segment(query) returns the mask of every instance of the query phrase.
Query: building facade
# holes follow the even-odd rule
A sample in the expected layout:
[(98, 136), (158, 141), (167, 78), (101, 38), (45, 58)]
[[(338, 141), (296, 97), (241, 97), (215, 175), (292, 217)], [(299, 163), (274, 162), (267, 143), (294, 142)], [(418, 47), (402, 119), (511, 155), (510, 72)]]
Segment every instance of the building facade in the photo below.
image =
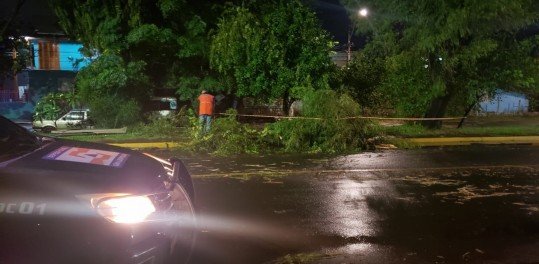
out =
[(28, 42), (29, 51), (31, 55), (27, 63), (28, 67), (11, 78), (6, 78), (0, 81), (0, 114), (11, 119), (16, 119), (31, 120), (33, 115), (35, 105), (40, 98), (47, 93), (54, 92), (68, 91), (73, 88), (76, 72), (87, 65), (91, 61), (81, 53), (82, 44), (74, 42), (56, 34), (25, 38)]

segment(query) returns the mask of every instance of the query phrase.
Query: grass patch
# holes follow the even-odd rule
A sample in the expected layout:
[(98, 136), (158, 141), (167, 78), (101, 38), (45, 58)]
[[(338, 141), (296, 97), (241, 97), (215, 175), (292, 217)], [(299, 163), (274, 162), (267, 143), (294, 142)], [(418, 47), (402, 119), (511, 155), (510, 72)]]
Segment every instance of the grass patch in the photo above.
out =
[[(179, 127), (175, 124), (165, 119), (154, 121), (148, 124), (141, 124), (131, 127), (129, 127), (127, 133), (123, 134), (101, 134), (97, 135), (91, 134), (71, 135), (61, 136), (52, 134), (53, 137), (84, 141), (107, 143), (119, 143), (142, 142), (169, 141), (181, 142), (189, 140), (188, 129), (185, 127)], [(51, 134), (46, 135), (51, 137)]]
[(539, 125), (528, 125), (506, 126), (494, 126), (476, 127), (450, 128), (446, 127), (436, 130), (427, 129), (419, 125), (402, 125), (400, 126), (385, 127), (381, 128), (381, 132), (386, 135), (405, 138), (437, 137), (450, 137), (483, 136), (528, 136), (539, 135)]
[(85, 141), (95, 142), (112, 143), (128, 142), (131, 140), (138, 140), (142, 136), (137, 133), (127, 133), (125, 134), (113, 134), (107, 135), (109, 134), (95, 135), (89, 135), (85, 134), (81, 135), (57, 136), (53, 134), (53, 137), (57, 137), (58, 138)]
[(154, 135), (148, 135), (143, 133), (137, 132), (130, 132), (123, 134), (113, 134), (91, 135), (74, 135), (58, 137), (59, 138), (76, 140), (83, 141), (95, 142), (106, 143), (119, 143), (142, 142), (169, 141), (185, 141), (185, 136), (181, 135), (181, 131), (178, 131), (178, 137), (172, 137), (160, 135), (152, 134)]

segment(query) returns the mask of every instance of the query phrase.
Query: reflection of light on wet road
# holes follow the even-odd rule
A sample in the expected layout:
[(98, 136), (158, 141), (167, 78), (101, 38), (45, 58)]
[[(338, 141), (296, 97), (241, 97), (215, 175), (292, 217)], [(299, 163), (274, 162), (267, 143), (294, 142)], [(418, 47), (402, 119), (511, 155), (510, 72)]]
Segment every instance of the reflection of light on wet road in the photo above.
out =
[(377, 217), (376, 213), (369, 209), (367, 202), (367, 196), (385, 195), (389, 195), (394, 192), (393, 188), (389, 185), (387, 181), (375, 180), (367, 180), (363, 181), (348, 178), (344, 178), (336, 181), (329, 195), (326, 206), (327, 214), (327, 226), (329, 226), (329, 231), (344, 237), (374, 236), (376, 231), (375, 228)]
[(345, 254), (355, 254), (366, 251), (372, 250), (372, 245), (368, 243), (357, 243), (355, 244), (350, 244), (345, 246), (340, 249), (341, 252)]
[(199, 231), (200, 231), (196, 244), (194, 261), (191, 263), (259, 263), (251, 261), (254, 258), (262, 258), (267, 251), (259, 251), (262, 248), (279, 251), (285, 249), (294, 248), (305, 244), (308, 239), (289, 226), (277, 225), (240, 216), (236, 217), (228, 217), (223, 215), (205, 214), (200, 214), (197, 219)]
[(266, 224), (259, 221), (252, 221), (248, 219), (234, 218), (218, 215), (212, 215), (204, 214), (198, 216), (197, 221), (199, 228), (202, 232), (213, 232), (241, 237), (259, 237), (269, 241), (281, 241), (292, 235), (292, 232), (285, 227)]
[[(479, 148), (440, 150), (395, 151), (379, 153), (366, 153), (322, 160), (317, 162), (299, 158), (299, 165), (285, 163), (290, 158), (279, 156), (249, 161), (242, 158), (228, 158), (220, 163), (203, 163), (196, 159), (191, 160), (204, 166), (193, 170), (201, 212), (201, 227), (206, 231), (199, 236), (198, 253), (193, 263), (262, 263), (272, 260), (285, 260), (271, 263), (306, 263), (294, 260), (321, 258), (307, 263), (460, 263), (470, 258), (470, 263), (484, 263), (499, 260), (504, 263), (537, 263), (537, 224), (536, 209), (538, 172), (537, 150), (525, 147), (513, 148), (492, 148), (483, 146)], [(209, 169), (220, 168), (216, 174)], [(269, 165), (260, 168), (254, 164)]]

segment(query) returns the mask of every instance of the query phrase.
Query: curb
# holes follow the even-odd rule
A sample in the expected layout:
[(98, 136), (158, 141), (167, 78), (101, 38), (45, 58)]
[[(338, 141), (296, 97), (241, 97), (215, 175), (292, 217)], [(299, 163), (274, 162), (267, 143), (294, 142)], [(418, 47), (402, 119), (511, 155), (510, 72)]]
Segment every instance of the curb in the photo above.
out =
[[(539, 145), (539, 136), (511, 136), (509, 137), (450, 137), (446, 138), (442, 137), (432, 138), (405, 138), (405, 140), (417, 146), (423, 147), (438, 146), (458, 146), (476, 144), (522, 144)], [(172, 142), (150, 142), (116, 143), (108, 143), (111, 145), (127, 148), (138, 149), (147, 149), (152, 148), (161, 149), (165, 149), (181, 147), (186, 145), (186, 143)]]
[(524, 144), (539, 145), (539, 136), (499, 136), (495, 137), (461, 137), (439, 138), (411, 138), (405, 139), (418, 146), (454, 146), (476, 144)]
[(165, 149), (180, 147), (185, 145), (185, 143), (171, 142), (143, 142), (145, 143), (140, 142), (140, 143), (135, 142), (133, 143), (109, 143), (109, 145), (112, 145), (126, 148), (137, 149), (146, 149), (150, 148)]

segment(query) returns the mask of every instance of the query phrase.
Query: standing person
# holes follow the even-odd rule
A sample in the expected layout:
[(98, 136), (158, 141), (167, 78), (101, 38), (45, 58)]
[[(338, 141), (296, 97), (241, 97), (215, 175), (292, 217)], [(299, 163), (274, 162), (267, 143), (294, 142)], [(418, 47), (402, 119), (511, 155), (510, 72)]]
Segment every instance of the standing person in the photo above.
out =
[(210, 94), (209, 94), (204, 90), (202, 90), (201, 94), (198, 98), (199, 104), (199, 118), (200, 122), (202, 125), (202, 131), (205, 133), (209, 132), (209, 131), (211, 127), (211, 122), (213, 113), (214, 105), (214, 96)]

